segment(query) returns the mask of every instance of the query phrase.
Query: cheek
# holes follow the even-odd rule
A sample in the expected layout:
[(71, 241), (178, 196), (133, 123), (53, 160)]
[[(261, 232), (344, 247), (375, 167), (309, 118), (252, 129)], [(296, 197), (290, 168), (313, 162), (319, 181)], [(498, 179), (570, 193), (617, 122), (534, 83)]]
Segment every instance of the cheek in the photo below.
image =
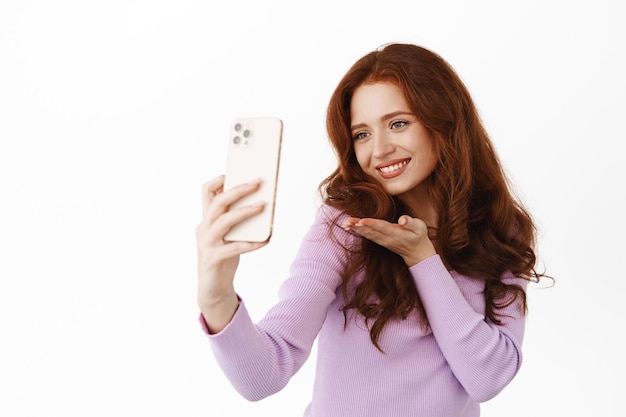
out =
[(367, 153), (363, 147), (363, 146), (356, 146), (353, 148), (356, 159), (359, 165), (362, 170), (366, 170), (367, 166), (368, 156), (367, 158)]
[(424, 141), (423, 152), (422, 156), (423, 156), (424, 163), (430, 167), (434, 168), (437, 164), (439, 160), (439, 156), (433, 138), (429, 138)]

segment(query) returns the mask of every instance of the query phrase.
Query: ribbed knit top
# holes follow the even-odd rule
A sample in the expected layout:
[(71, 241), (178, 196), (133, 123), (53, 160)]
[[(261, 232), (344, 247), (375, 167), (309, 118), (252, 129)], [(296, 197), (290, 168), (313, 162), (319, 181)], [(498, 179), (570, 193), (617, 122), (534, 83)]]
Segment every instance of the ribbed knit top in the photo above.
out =
[[(346, 251), (341, 245), (353, 245), (357, 237), (339, 227), (341, 212), (324, 205), (319, 210), (314, 223), (304, 238), (290, 269), (290, 275), (280, 287), (278, 302), (256, 325), (248, 314), (243, 300), (230, 323), (219, 333), (210, 335), (201, 317), (201, 322), (210, 342), (215, 358), (235, 389), (246, 398), (255, 402), (281, 390), (309, 356), (314, 340), (318, 339), (315, 380), (311, 401), (302, 413), (307, 417), (472, 417), (480, 415), (479, 403), (493, 398), (514, 378), (522, 362), (521, 348), (525, 319), (517, 302), (499, 311), (503, 325), (496, 325), (485, 318), (484, 281), (448, 271), (437, 254), (409, 268), (428, 317), (428, 330), (422, 330), (415, 315), (403, 320), (389, 321), (380, 336), (379, 343), (384, 352), (377, 350), (370, 340), (369, 330), (361, 316), (355, 313), (348, 316), (346, 328), (341, 308), (344, 302), (341, 290), (342, 275), (346, 262)], [(526, 288), (526, 280), (507, 275), (503, 280)], [(363, 277), (355, 276), (355, 283)]]

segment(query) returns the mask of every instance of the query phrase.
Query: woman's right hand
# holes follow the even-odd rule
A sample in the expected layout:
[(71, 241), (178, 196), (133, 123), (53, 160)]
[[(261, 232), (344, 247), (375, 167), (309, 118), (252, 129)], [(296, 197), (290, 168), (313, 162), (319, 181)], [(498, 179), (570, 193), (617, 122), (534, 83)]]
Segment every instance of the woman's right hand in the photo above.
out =
[(203, 217), (196, 229), (196, 233), (198, 256), (198, 304), (211, 334), (222, 330), (231, 320), (238, 307), (238, 300), (233, 283), (235, 272), (237, 268), (241, 254), (255, 250), (265, 246), (268, 242), (224, 242), (224, 235), (235, 225), (263, 211), (264, 204), (256, 204), (235, 209), (229, 211), (229, 206), (243, 197), (258, 190), (260, 182), (254, 181), (236, 186), (227, 191), (223, 190), (224, 176), (220, 176), (203, 185), (202, 192)]

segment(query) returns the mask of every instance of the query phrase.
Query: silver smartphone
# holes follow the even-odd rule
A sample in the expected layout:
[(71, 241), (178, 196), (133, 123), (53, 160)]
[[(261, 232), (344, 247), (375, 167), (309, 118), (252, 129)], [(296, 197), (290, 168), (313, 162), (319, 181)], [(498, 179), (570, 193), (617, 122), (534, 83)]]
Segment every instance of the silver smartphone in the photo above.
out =
[(240, 223), (231, 229), (225, 236), (225, 240), (236, 241), (264, 242), (270, 238), (272, 234), (282, 139), (283, 123), (281, 119), (274, 117), (254, 117), (252, 118), (237, 118), (231, 123), (225, 177), (224, 190), (243, 183), (259, 178), (261, 179), (260, 188), (254, 193), (243, 198), (231, 206), (231, 209), (261, 201), (265, 203), (264, 210), (259, 214)]

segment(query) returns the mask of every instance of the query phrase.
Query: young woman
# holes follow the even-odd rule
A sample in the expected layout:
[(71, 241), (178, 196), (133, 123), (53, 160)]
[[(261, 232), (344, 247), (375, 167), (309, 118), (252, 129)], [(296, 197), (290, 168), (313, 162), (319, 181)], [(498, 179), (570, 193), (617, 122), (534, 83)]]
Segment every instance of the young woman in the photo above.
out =
[(327, 130), (338, 157), (338, 167), (320, 186), (324, 201), (291, 266), (290, 277), (281, 285), (279, 302), (256, 324), (252, 321), (234, 288), (233, 281), (240, 254), (258, 249), (267, 243), (225, 242), (223, 236), (232, 226), (264, 210), (260, 205), (228, 211), (229, 205), (258, 188), (258, 183), (243, 184), (224, 193), (222, 176), (203, 187), (204, 216), (197, 229), (199, 265), (198, 301), (203, 325), (218, 363), (238, 391), (249, 400), (259, 400), (282, 389), (308, 357), (315, 338), (319, 338), (313, 398), (303, 414), (310, 417), (479, 416), (479, 404), (494, 397), (513, 379), (521, 366), (527, 283), (540, 277), (535, 271), (535, 230), (531, 217), (510, 192), (503, 170), (466, 87), (454, 71), (440, 56), (426, 49), (410, 44), (390, 44), (359, 59), (342, 79), (331, 98), (327, 115)]

